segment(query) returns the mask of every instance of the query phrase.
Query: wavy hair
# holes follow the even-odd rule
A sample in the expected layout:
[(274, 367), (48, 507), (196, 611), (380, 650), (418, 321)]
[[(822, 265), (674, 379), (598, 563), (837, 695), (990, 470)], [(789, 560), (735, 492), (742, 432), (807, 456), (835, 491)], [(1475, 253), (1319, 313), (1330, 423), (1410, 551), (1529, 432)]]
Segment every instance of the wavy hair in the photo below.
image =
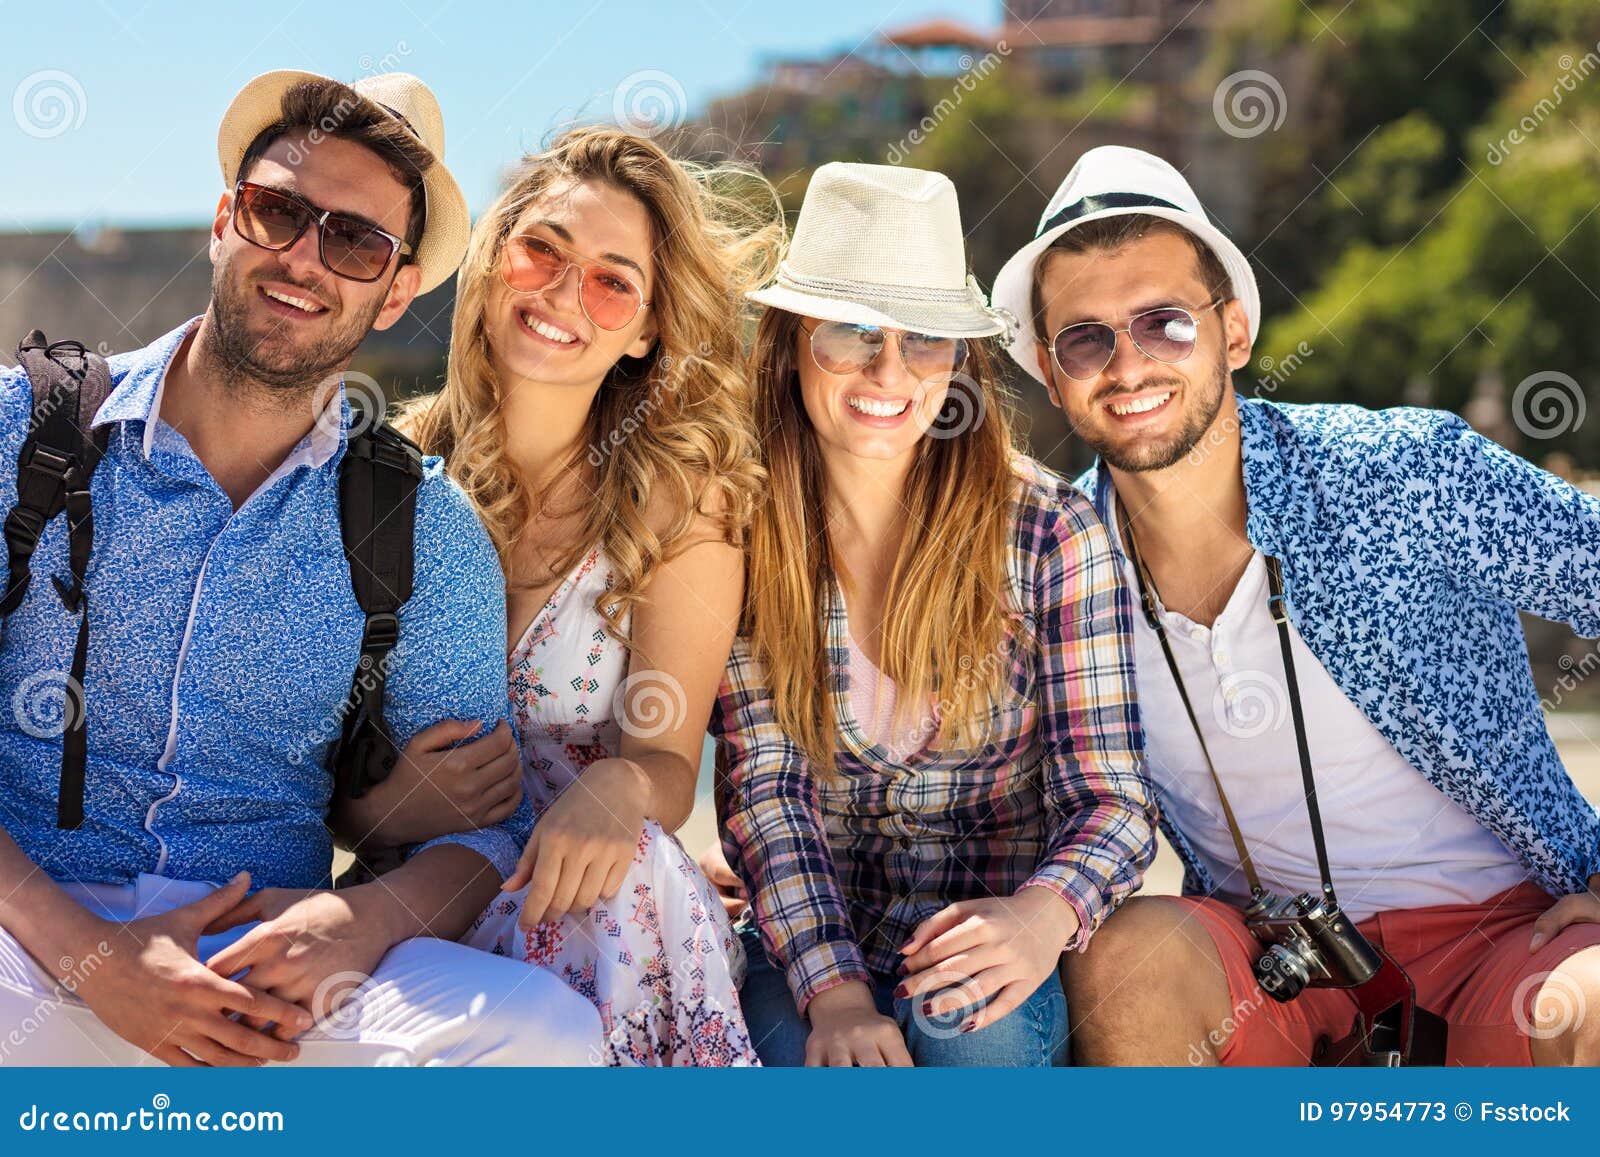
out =
[[(396, 423), (428, 453), (443, 456), (447, 472), (467, 492), (494, 542), (507, 575), (548, 495), (536, 493), (508, 456), (500, 382), (486, 335), (485, 311), (506, 241), (526, 210), (560, 179), (605, 182), (638, 198), (648, 214), (657, 277), (651, 303), (658, 329), (657, 343), (644, 358), (624, 357), (607, 373), (590, 411), (585, 441), (561, 474), (591, 466), (597, 479), (578, 544), (553, 565), (552, 574), (568, 574), (592, 545), (600, 543), (614, 565), (615, 585), (595, 601), (610, 633), (623, 640), (623, 620), (640, 599), (654, 569), (683, 545), (699, 514), (710, 517), (726, 540), (741, 546), (764, 475), (758, 464), (741, 345), (746, 290), (769, 279), (783, 242), (783, 219), (775, 191), (755, 172), (733, 165), (705, 166), (675, 159), (649, 139), (611, 127), (589, 126), (565, 131), (542, 152), (524, 157), (503, 192), (476, 225), (458, 279), (446, 378), (442, 391), (404, 406)], [(659, 495), (673, 514), (661, 535), (646, 523), (645, 512)]]
[[(968, 341), (968, 359), (954, 379), (933, 435), (923, 436), (903, 496), (908, 524), (895, 559), (885, 600), (880, 669), (897, 687), (896, 723), (925, 712), (923, 727), (937, 723), (942, 747), (972, 750), (987, 741), (995, 712), (1005, 703), (1010, 641), (1018, 629), (1008, 568), (1017, 480), (1013, 465), (1016, 448), (1012, 401), (1000, 378), (991, 341)], [(837, 729), (827, 648), (825, 595), (838, 575), (828, 529), (827, 486), (817, 435), (803, 404), (797, 364), (802, 317), (772, 308), (761, 318), (752, 353), (756, 424), (770, 481), (751, 526), (744, 633), (766, 673), (778, 724), (826, 779), (836, 774)]]

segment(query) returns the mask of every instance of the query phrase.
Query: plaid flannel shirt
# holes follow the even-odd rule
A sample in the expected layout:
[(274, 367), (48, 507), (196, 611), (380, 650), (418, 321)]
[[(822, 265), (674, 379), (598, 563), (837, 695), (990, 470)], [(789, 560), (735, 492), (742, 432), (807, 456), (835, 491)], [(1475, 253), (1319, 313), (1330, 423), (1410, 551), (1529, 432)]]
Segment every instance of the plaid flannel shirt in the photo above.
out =
[(1105, 917), (1136, 889), (1155, 853), (1156, 804), (1144, 766), (1131, 651), (1132, 603), (1120, 579), (1108, 536), (1085, 495), (1030, 459), (1019, 456), (1009, 571), (1014, 604), (1036, 646), (1008, 648), (1003, 657), (1011, 700), (997, 710), (989, 742), (978, 750), (938, 750), (934, 745), (901, 760), (863, 735), (850, 707), (847, 625), (841, 592), (831, 583), (824, 604), (838, 746), (836, 778), (825, 782), (775, 722), (771, 693), (746, 638), (737, 639), (711, 720), (717, 743), (717, 801), (725, 851), (747, 885), (764, 948), (783, 970), (801, 1011), (817, 993), (840, 983), (893, 974), (901, 945), (920, 922), (956, 900), (1013, 895), (1023, 886), (1047, 886), (1075, 909), (1081, 929), (1063, 949), (1082, 948)]

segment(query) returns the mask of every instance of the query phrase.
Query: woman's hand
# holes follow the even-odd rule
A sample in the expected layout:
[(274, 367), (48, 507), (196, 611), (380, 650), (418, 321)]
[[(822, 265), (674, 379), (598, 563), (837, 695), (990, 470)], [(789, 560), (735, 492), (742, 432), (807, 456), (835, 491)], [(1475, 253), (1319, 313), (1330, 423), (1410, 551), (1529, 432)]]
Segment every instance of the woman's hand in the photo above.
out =
[(520, 802), (522, 793), (520, 756), (509, 724), (502, 720), (493, 731), (479, 739), (464, 743), (482, 728), (479, 721), (444, 720), (422, 730), (407, 743), (389, 776), (358, 800), (336, 800), (335, 828), (343, 842), (353, 849), (399, 846), (493, 825), (510, 816)]
[(526, 929), (571, 912), (585, 912), (600, 899), (616, 896), (636, 853), (651, 797), (649, 778), (638, 764), (626, 758), (604, 758), (588, 766), (539, 817), (514, 873), (504, 883), (502, 891), (529, 888), (517, 923)]
[(1025, 886), (1013, 897), (959, 901), (923, 921), (900, 950), (905, 957), (905, 978), (895, 995), (921, 1002), (922, 1015), (934, 1018), (949, 1017), (970, 1006), (989, 1002), (962, 1025), (961, 1031), (970, 1032), (996, 1022), (1022, 1004), (1058, 966), (1063, 949), (1077, 932), (1079, 921), (1075, 911), (1056, 894), (1043, 886)]
[(697, 861), (699, 867), (716, 890), (730, 920), (737, 920), (749, 905), (748, 895), (742, 880), (732, 869), (727, 860), (720, 841), (713, 841), (702, 853)]
[(896, 1020), (878, 1013), (870, 988), (862, 981), (850, 981), (825, 990), (812, 998), (805, 1012), (812, 1028), (806, 1042), (805, 1063), (808, 1067), (912, 1067), (913, 1063)]

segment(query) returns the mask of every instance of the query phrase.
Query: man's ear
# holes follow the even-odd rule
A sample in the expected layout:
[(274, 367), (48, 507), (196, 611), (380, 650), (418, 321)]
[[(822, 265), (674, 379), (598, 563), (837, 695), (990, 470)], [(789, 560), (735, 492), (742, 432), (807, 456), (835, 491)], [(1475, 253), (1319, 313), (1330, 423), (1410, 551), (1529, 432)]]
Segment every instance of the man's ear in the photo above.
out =
[(1064, 412), (1062, 401), (1057, 392), (1053, 376), (1053, 365), (1046, 346), (1043, 342), (1035, 341), (1035, 348), (1036, 359), (1050, 399), (1053, 405)]
[(391, 283), (383, 305), (373, 323), (373, 330), (385, 330), (394, 325), (410, 306), (418, 294), (420, 283), (420, 267), (413, 262), (409, 262), (399, 267)]
[(209, 244), (209, 257), (214, 263), (218, 257), (223, 238), (231, 220), (231, 195), (225, 191), (220, 197), (215, 211)]
[(1231, 298), (1224, 303), (1221, 309), (1225, 332), (1227, 365), (1231, 371), (1237, 371), (1247, 366), (1251, 360), (1252, 344), (1249, 331), (1249, 320), (1242, 302), (1236, 298)]

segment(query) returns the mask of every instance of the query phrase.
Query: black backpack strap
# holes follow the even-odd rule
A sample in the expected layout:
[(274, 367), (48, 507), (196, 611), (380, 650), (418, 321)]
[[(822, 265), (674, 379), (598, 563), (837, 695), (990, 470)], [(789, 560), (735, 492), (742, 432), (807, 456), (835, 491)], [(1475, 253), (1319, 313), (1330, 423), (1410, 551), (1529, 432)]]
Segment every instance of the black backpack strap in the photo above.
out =
[(67, 517), (71, 585), (52, 575), (54, 585), (67, 610), (79, 615), (79, 626), (64, 708), (63, 754), (58, 801), (58, 828), (77, 829), (83, 820), (87, 747), (84, 690), (88, 637), (88, 597), (86, 575), (92, 551), (93, 527), (89, 485), (107, 444), (111, 427), (91, 430), (91, 421), (112, 389), (107, 361), (74, 341), (48, 342), (43, 333), (35, 329), (18, 345), (18, 360), (29, 376), (33, 399), (29, 431), (18, 457), (17, 502), (5, 518), (4, 533), (8, 555), (8, 579), (0, 604), (0, 615), (10, 615), (22, 604), (31, 582), (31, 559), (46, 525), (64, 509)]
[(389, 657), (399, 639), (398, 611), (412, 594), (416, 489), (423, 475), (419, 447), (382, 422), (351, 433), (341, 471), (340, 488), (342, 537), (357, 601), (366, 617), (359, 662), (344, 710), (342, 734), (329, 753), (327, 766), (335, 779), (335, 792), (355, 800), (390, 774), (399, 753), (382, 712)]

